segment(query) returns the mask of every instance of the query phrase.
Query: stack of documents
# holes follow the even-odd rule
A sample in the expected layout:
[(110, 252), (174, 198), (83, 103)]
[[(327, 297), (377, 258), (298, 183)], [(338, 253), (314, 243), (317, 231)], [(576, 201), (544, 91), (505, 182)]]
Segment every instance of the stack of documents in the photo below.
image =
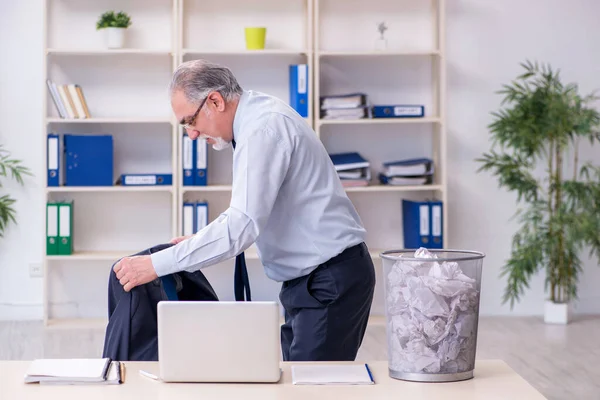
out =
[(433, 161), (428, 158), (416, 158), (383, 163), (383, 171), (379, 175), (379, 179), (382, 184), (395, 185), (420, 185), (429, 184), (432, 182), (433, 172)]
[(29, 367), (24, 378), (25, 383), (30, 383), (72, 385), (107, 384), (119, 384), (124, 382), (124, 365), (118, 361), (113, 361), (108, 358), (102, 358), (100, 359), (37, 359), (32, 362)]
[(350, 152), (346, 153), (329, 154), (331, 159), (344, 187), (357, 186), (367, 186), (371, 178), (370, 163), (357, 152)]
[(371, 385), (375, 383), (370, 370), (367, 364), (352, 364), (346, 365), (325, 364), (321, 365), (292, 365), (292, 383), (295, 385), (341, 385), (345, 384), (352, 385), (362, 385), (366, 384)]
[(369, 118), (369, 109), (367, 105), (367, 95), (364, 93), (349, 93), (345, 94), (332, 96), (322, 96), (320, 100), (320, 117), (323, 119), (337, 119), (341, 120)]

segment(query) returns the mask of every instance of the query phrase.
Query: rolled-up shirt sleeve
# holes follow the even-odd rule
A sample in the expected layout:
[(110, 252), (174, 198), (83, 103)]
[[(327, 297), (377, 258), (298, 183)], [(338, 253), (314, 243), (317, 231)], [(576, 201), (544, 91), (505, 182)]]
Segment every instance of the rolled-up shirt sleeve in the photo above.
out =
[(192, 272), (236, 256), (254, 243), (267, 223), (272, 209), (288, 170), (290, 163), (291, 152), (276, 133), (277, 126), (275, 121), (251, 132), (244, 132), (244, 139), (239, 141), (234, 151), (232, 195), (230, 207), (217, 218), (190, 238), (166, 249), (151, 255), (152, 264), (158, 276), (162, 276), (181, 271)]

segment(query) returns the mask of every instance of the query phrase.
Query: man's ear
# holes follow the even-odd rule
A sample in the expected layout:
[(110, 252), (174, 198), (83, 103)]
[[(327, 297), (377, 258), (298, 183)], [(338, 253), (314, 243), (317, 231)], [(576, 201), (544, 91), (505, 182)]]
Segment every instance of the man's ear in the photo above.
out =
[(226, 106), (225, 101), (221, 94), (217, 92), (211, 92), (213, 93), (209, 94), (207, 102), (219, 112), (223, 112), (224, 111)]

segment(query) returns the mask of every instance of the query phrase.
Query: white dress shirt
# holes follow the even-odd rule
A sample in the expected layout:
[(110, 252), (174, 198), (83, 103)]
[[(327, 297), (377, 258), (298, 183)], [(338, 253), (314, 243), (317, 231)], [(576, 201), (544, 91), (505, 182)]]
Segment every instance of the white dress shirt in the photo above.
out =
[(158, 277), (184, 270), (190, 272), (234, 257), (255, 243), (267, 276), (276, 281), (286, 281), (308, 274), (318, 266), (349, 247), (364, 241), (366, 232), (353, 205), (349, 200), (326, 150), (307, 122), (288, 105), (279, 99), (256, 91), (243, 91), (234, 118), (233, 133), (236, 146), (233, 152), (233, 181), (230, 207), (217, 218), (189, 239), (151, 255), (152, 262)]

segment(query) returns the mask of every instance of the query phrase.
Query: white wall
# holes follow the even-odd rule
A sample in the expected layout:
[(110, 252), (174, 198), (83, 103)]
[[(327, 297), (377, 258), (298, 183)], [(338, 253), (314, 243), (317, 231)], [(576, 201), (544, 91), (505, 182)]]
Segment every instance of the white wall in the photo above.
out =
[[(597, 17), (600, 12), (600, 3), (592, 0), (583, 0), (568, 2), (557, 0), (508, 0), (496, 1), (474, 0), (449, 0), (447, 37), (448, 63), (448, 129), (450, 226), (452, 231), (452, 246), (473, 248), (485, 252), (482, 298), (482, 312), (489, 314), (509, 314), (509, 307), (499, 305), (505, 282), (498, 277), (503, 263), (510, 255), (511, 237), (518, 225), (510, 220), (516, 209), (515, 196), (497, 188), (497, 182), (488, 175), (475, 173), (476, 165), (473, 160), (489, 149), (488, 134), (485, 126), (491, 121), (490, 112), (499, 109), (501, 97), (493, 93), (522, 72), (518, 63), (528, 59), (547, 62), (560, 69), (565, 80), (578, 82), (584, 94), (599, 87), (598, 64), (600, 60), (600, 44), (595, 39), (600, 33)], [(600, 269), (595, 262), (587, 262), (580, 286), (580, 302), (576, 305), (579, 312), (600, 313), (600, 294), (597, 289), (600, 278)], [(539, 314), (543, 306), (543, 276), (539, 275), (532, 283), (522, 302), (515, 308), (513, 314)], [(586, 151), (586, 155), (600, 162), (600, 146), (593, 151)]]
[(28, 266), (30, 262), (41, 262), (44, 249), (44, 244), (36, 232), (45, 227), (43, 211), (44, 198), (42, 194), (46, 178), (42, 144), (38, 139), (42, 128), (42, 92), (39, 87), (43, 83), (42, 20), (42, 0), (34, 1), (0, 1), (0, 143), (10, 150), (14, 157), (23, 160), (26, 166), (33, 170), (35, 178), (27, 180), (27, 188), (21, 188), (3, 179), (8, 184), (0, 189), (0, 193), (8, 192), (17, 199), (16, 207), (18, 222), (18, 227), (12, 226), (0, 243), (0, 319), (25, 319), (42, 318), (42, 280), (29, 278)]
[[(509, 256), (511, 236), (517, 225), (509, 220), (515, 210), (515, 196), (498, 189), (495, 181), (487, 175), (475, 173), (477, 166), (473, 160), (489, 148), (486, 126), (490, 121), (490, 112), (498, 108), (500, 99), (494, 92), (520, 72), (518, 64), (527, 58), (550, 62), (561, 69), (566, 79), (579, 82), (584, 93), (600, 86), (596, 71), (600, 56), (600, 45), (593, 39), (600, 34), (595, 15), (600, 15), (600, 3), (589, 0), (568, 3), (560, 0), (540, 0), (491, 2), (486, 0), (447, 0), (448, 102), (448, 152), (450, 247), (485, 251), (482, 303), (482, 314), (540, 314), (543, 301), (543, 276), (537, 277), (521, 303), (512, 311), (500, 303), (505, 284), (498, 277), (503, 261)], [(0, 240), (0, 319), (33, 319), (42, 317), (42, 279), (28, 277), (28, 264), (41, 261), (44, 249), (39, 233), (44, 224), (42, 191), (45, 183), (45, 169), (40, 138), (43, 75), (42, 66), (42, 0), (0, 1), (0, 141), (35, 172), (36, 177), (29, 180), (25, 189), (10, 185), (0, 191), (9, 190), (17, 199), (19, 225), (10, 229), (5, 238)], [(600, 312), (600, 296), (594, 288), (600, 280), (600, 269), (595, 262), (587, 262), (580, 287), (579, 312)], [(251, 273), (256, 284), (255, 293), (260, 297), (276, 293), (277, 286), (258, 279), (261, 269), (253, 269)], [(598, 148), (592, 153), (588, 148), (587, 156), (600, 160)], [(221, 290), (226, 290), (223, 282), (214, 284)]]

